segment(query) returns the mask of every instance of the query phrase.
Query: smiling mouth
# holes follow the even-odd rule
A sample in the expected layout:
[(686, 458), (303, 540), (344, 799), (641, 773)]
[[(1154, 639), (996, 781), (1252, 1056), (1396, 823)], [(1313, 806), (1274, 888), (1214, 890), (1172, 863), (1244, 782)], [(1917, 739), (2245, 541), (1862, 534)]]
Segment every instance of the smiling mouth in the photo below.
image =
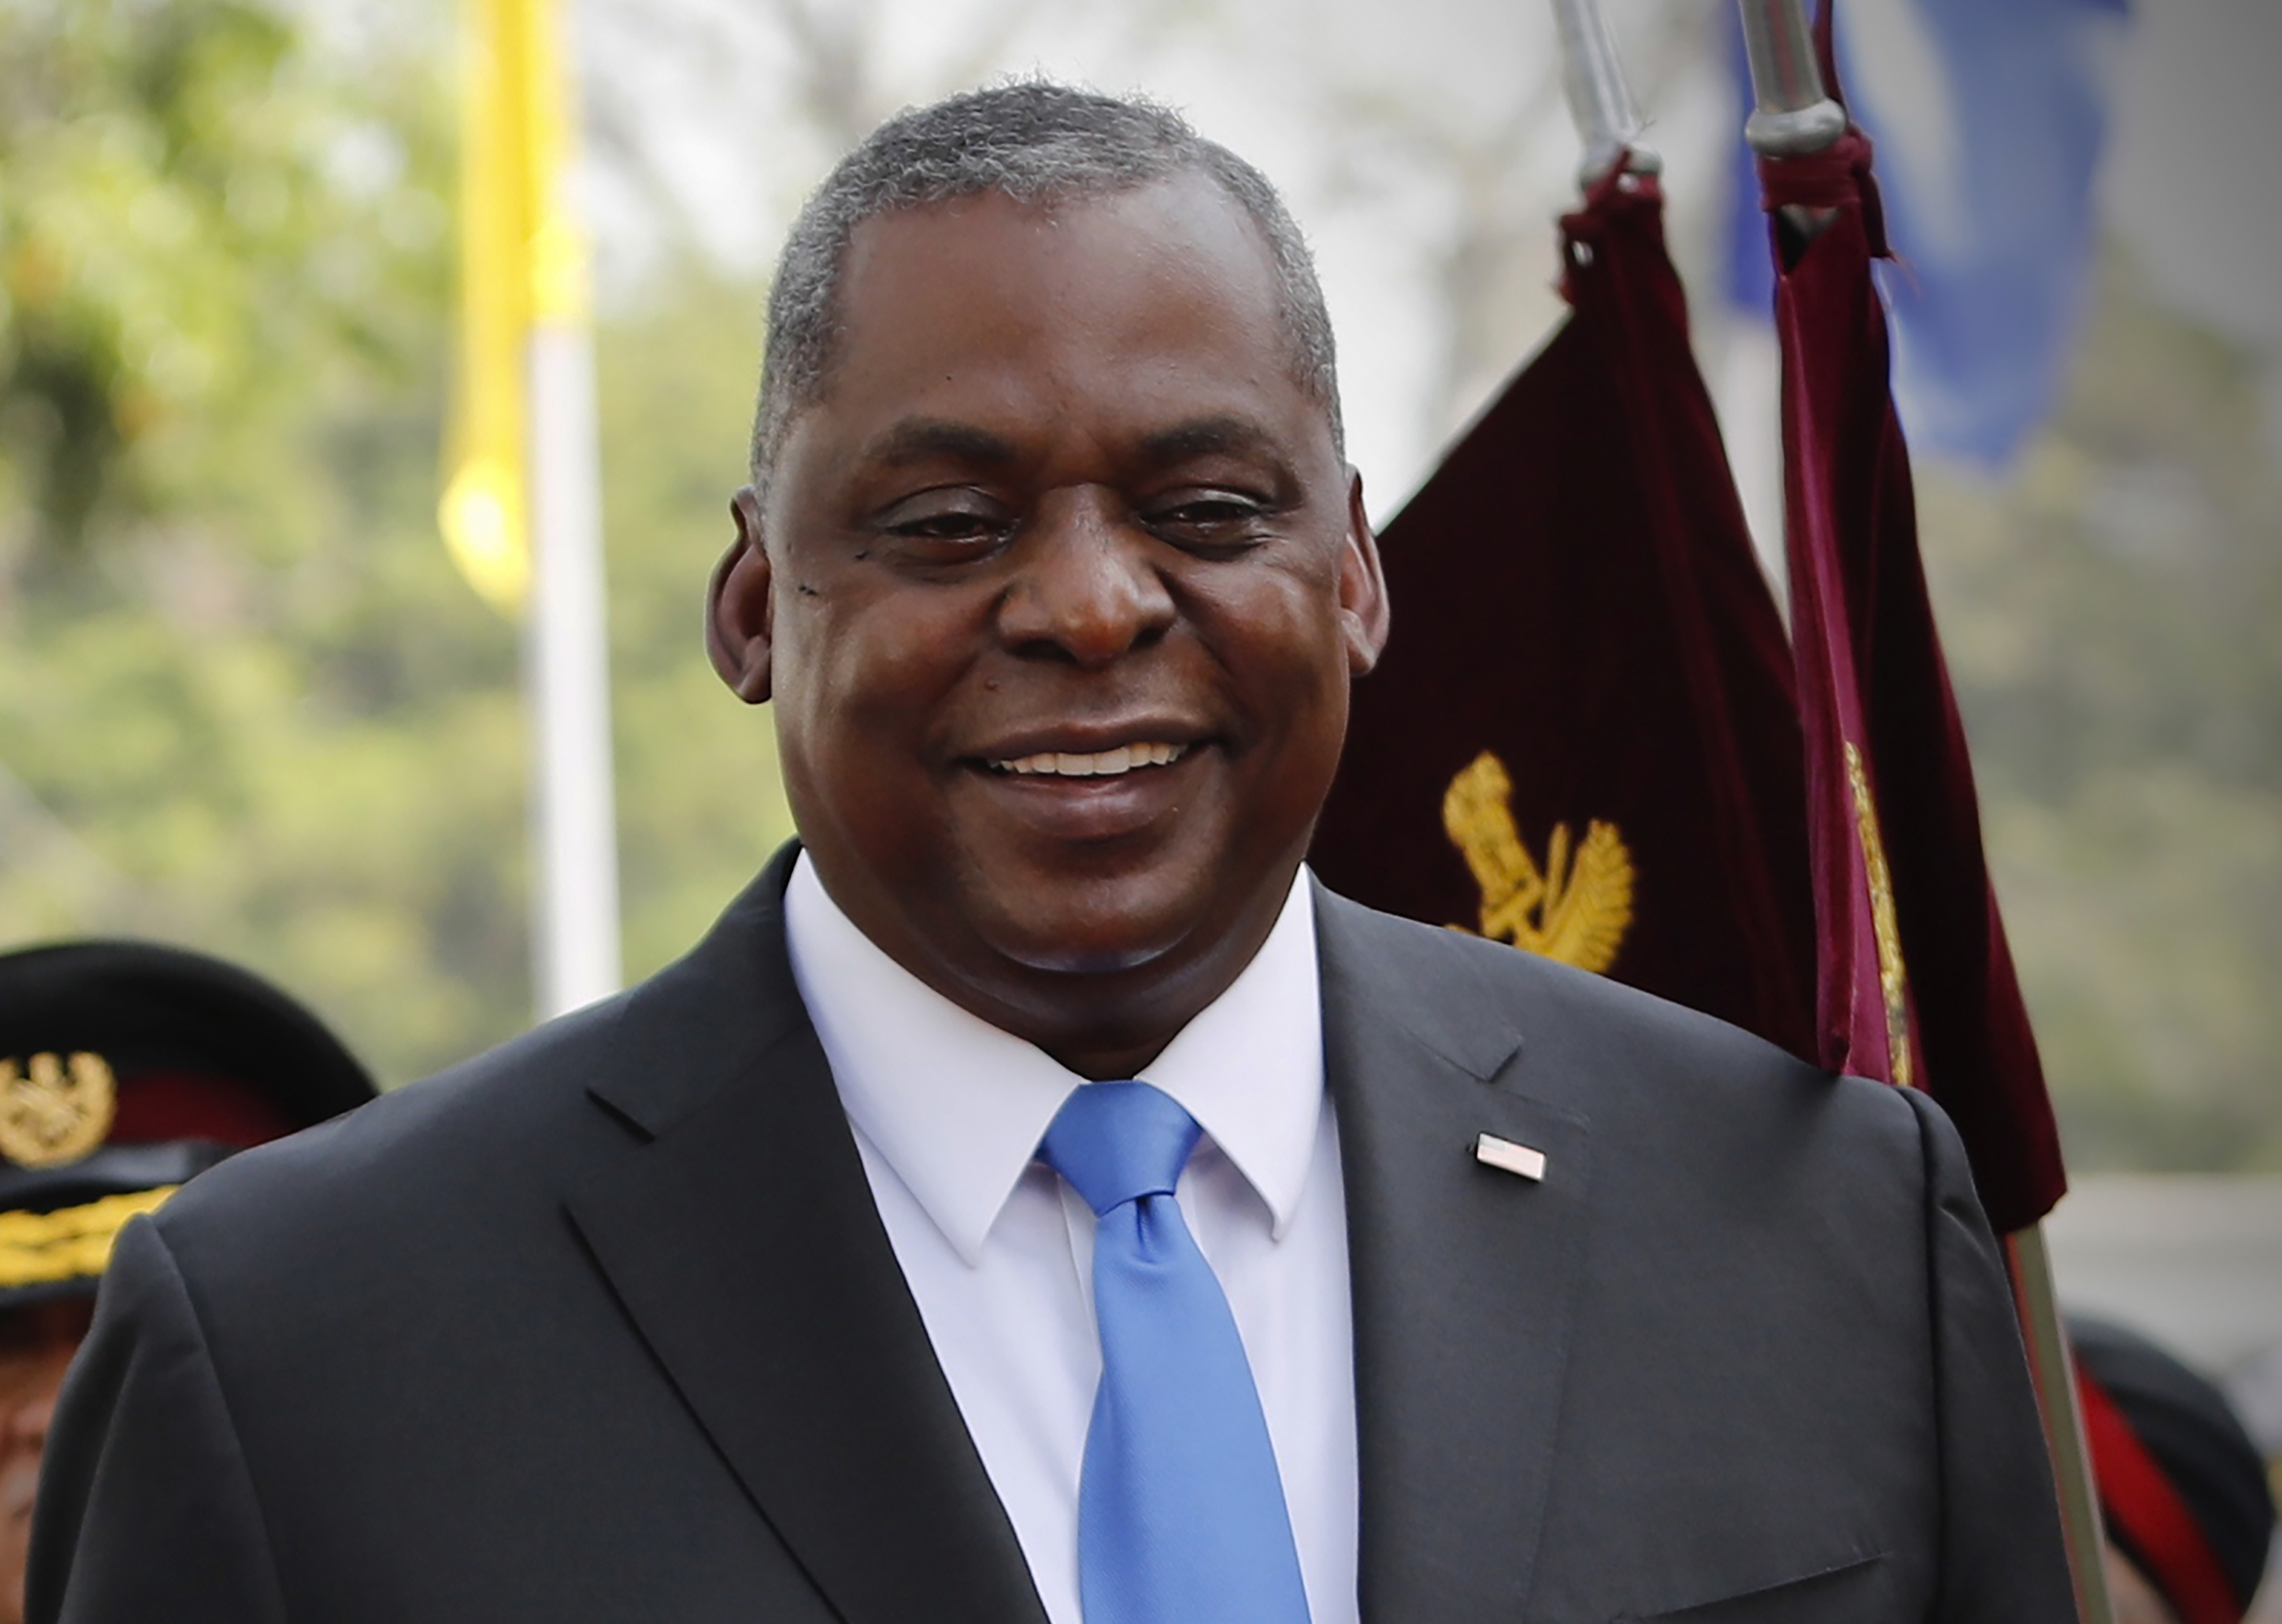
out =
[(1137, 742), (1093, 753), (1042, 752), (1019, 758), (989, 761), (986, 765), (996, 774), (1021, 777), (1045, 776), (1065, 777), (1115, 777), (1143, 768), (1171, 765), (1187, 753), (1188, 746), (1158, 742)]

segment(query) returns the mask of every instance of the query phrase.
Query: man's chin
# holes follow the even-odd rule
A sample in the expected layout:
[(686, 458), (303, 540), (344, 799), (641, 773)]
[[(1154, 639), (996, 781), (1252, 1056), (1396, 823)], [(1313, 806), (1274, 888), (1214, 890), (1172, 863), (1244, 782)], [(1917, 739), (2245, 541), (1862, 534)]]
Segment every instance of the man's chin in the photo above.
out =
[(1192, 857), (1160, 840), (1101, 846), (1078, 852), (1051, 847), (1042, 852), (1011, 841), (994, 849), (982, 841), (966, 844), (966, 877), (958, 908), (987, 948), (1014, 965), (1058, 975), (1114, 976), (1154, 964), (1213, 922), (1215, 891)]
[(1168, 875), (1153, 882), (1136, 878), (1095, 891), (1067, 908), (1040, 907), (1052, 892), (1011, 885), (997, 893), (1005, 903), (969, 916), (986, 949), (1008, 965), (1053, 981), (1052, 997), (1084, 999), (1087, 983), (1098, 983), (1099, 995), (1136, 998), (1144, 1008), (1160, 992), (1195, 978), (1223, 982), (1241, 969), (1257, 946), (1244, 925), (1254, 905), (1230, 893), (1233, 888)]
[(998, 955), (1024, 969), (1060, 978), (1109, 978), (1141, 973), (1168, 958), (1192, 932), (1192, 922), (1122, 918), (1106, 922), (1089, 916), (1082, 930), (1036, 919), (1005, 919), (985, 937)]

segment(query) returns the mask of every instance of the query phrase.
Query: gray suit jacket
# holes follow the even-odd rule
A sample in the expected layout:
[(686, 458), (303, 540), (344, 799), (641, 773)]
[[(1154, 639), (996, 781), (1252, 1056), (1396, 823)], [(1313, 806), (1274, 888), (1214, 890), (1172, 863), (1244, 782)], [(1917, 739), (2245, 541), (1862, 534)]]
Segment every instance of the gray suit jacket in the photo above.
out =
[[(903, 1283), (784, 950), (781, 855), (691, 955), (638, 988), (327, 1126), (230, 1161), (124, 1235), (50, 1442), (33, 1557), (30, 1618), (83, 1624), (428, 1624), (657, 1620), (675, 1624), (1040, 1624), (1028, 1572)], [(2061, 1622), (2073, 1616), (2049, 1481), (2003, 1276), (1953, 1132), (1922, 1097), (1817, 1072), (1722, 1025), (1504, 947), (1415, 926), (1318, 893), (1327, 1047), (1350, 1209), (1361, 1458), (1362, 1612), (1375, 1624), (1638, 1620)], [(1485, 1130), (1547, 1153), (1541, 1183), (1481, 1166), (1470, 1151)]]

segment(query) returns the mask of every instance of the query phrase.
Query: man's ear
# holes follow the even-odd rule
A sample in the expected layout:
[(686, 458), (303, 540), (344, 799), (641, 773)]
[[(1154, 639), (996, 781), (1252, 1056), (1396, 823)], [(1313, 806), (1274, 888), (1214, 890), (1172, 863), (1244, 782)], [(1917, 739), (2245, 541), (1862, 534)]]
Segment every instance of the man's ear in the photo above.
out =
[(1390, 607), (1377, 539), (1365, 512), (1361, 475), (1350, 467), (1347, 545), (1343, 551), (1339, 581), (1340, 611), (1348, 647), (1351, 674), (1360, 677), (1373, 669), (1385, 646), (1390, 625)]
[(759, 497), (749, 484), (734, 493), (729, 507), (738, 534), (713, 571), (707, 592), (706, 648), (715, 669), (730, 689), (749, 704), (761, 704), (772, 697), (772, 575), (764, 542)]

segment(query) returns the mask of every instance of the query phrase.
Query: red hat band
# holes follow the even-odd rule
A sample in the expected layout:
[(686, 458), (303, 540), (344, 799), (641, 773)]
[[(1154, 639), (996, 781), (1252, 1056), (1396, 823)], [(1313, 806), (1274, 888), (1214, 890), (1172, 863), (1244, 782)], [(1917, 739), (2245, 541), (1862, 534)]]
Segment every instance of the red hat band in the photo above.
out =
[(2134, 1558), (2185, 1624), (2239, 1624), (2243, 1610), (2208, 1541), (2179, 1494), (2113, 1399), (2078, 1363), (2076, 1372), (2078, 1396), (2102, 1506)]

